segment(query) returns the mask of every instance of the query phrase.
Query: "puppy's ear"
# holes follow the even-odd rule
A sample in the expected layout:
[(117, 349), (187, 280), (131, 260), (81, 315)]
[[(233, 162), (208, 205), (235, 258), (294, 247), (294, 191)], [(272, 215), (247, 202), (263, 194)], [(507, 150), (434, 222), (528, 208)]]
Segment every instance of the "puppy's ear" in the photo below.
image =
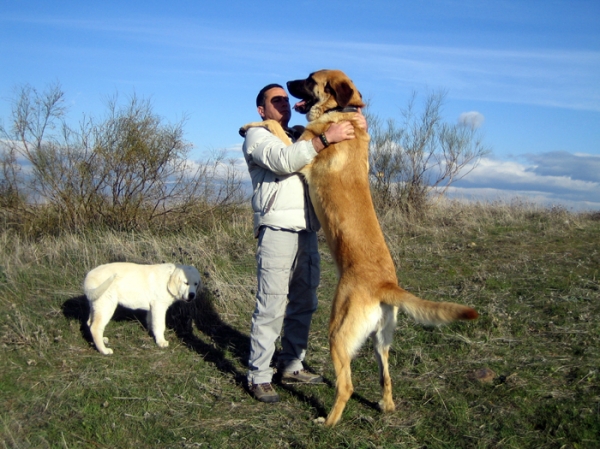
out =
[(179, 292), (181, 283), (182, 271), (179, 267), (176, 267), (171, 274), (168, 281), (167, 285), (167, 289), (169, 293), (173, 296), (177, 298), (179, 296)]
[(354, 89), (344, 80), (337, 82), (336, 81), (328, 82), (325, 87), (325, 91), (333, 95), (337, 102), (340, 107), (346, 107), (349, 103), (352, 98), (354, 93)]

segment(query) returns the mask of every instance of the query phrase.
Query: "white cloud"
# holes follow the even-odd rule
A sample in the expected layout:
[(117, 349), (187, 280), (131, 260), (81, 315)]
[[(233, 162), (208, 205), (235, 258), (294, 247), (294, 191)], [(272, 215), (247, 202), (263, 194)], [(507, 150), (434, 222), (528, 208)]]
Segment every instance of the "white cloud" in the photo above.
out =
[(473, 129), (480, 128), (486, 118), (480, 113), (476, 111), (471, 111), (469, 112), (465, 112), (459, 115), (458, 123), (468, 126)]
[(241, 143), (235, 143), (237, 144), (233, 144), (226, 149), (227, 152), (230, 153), (234, 153), (240, 155), (242, 154), (242, 148), (243, 144)]
[[(540, 204), (550, 205), (559, 204), (575, 209), (600, 209), (600, 176), (597, 172), (591, 176), (570, 176), (579, 173), (585, 173), (589, 165), (600, 161), (600, 157), (589, 155), (577, 155), (565, 153), (545, 153), (528, 156), (528, 160), (538, 162), (534, 165), (512, 161), (502, 161), (484, 158), (466, 177), (456, 182), (448, 191), (451, 196), (483, 200), (505, 199), (513, 197), (521, 197)], [(565, 162), (561, 168), (561, 161)]]
[(488, 186), (511, 188), (536, 191), (542, 189), (558, 191), (583, 192), (592, 194), (596, 188), (600, 193), (600, 185), (598, 182), (578, 180), (567, 176), (560, 176), (536, 173), (535, 168), (517, 162), (507, 161), (498, 161), (490, 159), (483, 159), (480, 163), (463, 181), (469, 184), (490, 187)]
[(594, 201), (571, 199), (544, 191), (518, 190), (514, 190), (487, 188), (472, 188), (450, 187), (446, 193), (449, 198), (466, 201), (492, 202), (497, 201), (508, 202), (517, 199), (529, 202), (544, 207), (561, 206), (574, 211), (585, 211), (600, 210), (600, 201)]
[(565, 151), (558, 151), (539, 154), (530, 154), (525, 157), (535, 165), (528, 169), (528, 170), (542, 176), (565, 176), (573, 179), (600, 183), (600, 156), (587, 154), (572, 154)]

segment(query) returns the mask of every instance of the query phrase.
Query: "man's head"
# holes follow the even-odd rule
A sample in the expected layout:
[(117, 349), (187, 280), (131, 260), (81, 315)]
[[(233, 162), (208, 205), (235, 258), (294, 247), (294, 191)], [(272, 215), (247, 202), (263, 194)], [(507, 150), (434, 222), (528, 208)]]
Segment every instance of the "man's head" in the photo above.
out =
[(280, 123), (284, 128), (288, 126), (288, 123), (291, 117), (291, 110), (288, 95), (281, 85), (275, 84), (269, 84), (261, 89), (256, 99), (257, 109), (260, 116), (264, 119), (271, 119)]

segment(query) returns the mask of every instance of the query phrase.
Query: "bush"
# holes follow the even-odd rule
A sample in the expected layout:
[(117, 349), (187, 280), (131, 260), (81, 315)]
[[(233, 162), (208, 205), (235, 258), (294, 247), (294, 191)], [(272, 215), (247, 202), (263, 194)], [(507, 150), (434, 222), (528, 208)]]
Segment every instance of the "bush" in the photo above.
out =
[[(132, 96), (124, 106), (119, 105), (116, 97), (108, 101), (108, 115), (101, 121), (85, 117), (75, 130), (67, 124), (63, 93), (59, 85), (53, 85), (41, 93), (28, 85), (20, 89), (14, 101), (10, 129), (0, 127), (3, 144), (0, 185), (0, 202), (6, 215), (22, 229), (36, 221), (34, 228), (42, 224), (34, 218), (42, 210), (50, 209), (55, 218), (48, 225), (62, 229), (77, 230), (92, 226), (126, 230), (151, 228), (175, 221), (192, 221), (216, 206), (223, 207), (237, 204), (243, 200), (241, 177), (221, 152), (200, 163), (191, 162), (188, 158), (192, 145), (183, 139), (183, 121), (173, 124), (166, 123), (153, 112), (151, 102)], [(31, 167), (29, 172), (23, 173), (23, 166)]]
[(441, 115), (445, 95), (442, 91), (427, 96), (419, 113), (416, 107), (416, 93), (412, 96), (406, 108), (402, 111), (403, 123), (399, 126), (391, 119), (384, 124), (380, 118), (372, 114), (367, 114), (371, 139), (370, 158), (370, 171), (373, 197), (376, 208), (380, 211), (398, 207), (408, 214), (421, 213), (426, 206), (430, 194), (434, 190), (443, 195), (452, 183), (468, 174), (480, 158), (490, 151), (482, 143), (481, 135), (475, 127), (465, 123), (450, 124), (443, 122)]

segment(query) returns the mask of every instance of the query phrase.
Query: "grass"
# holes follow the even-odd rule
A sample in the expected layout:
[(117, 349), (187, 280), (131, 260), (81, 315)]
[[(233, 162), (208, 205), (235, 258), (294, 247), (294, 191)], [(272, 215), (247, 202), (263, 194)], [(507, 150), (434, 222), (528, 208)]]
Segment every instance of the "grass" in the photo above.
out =
[[(167, 236), (106, 232), (23, 239), (7, 230), (0, 233), (0, 443), (7, 448), (145, 447), (326, 448), (599, 448), (600, 444), (600, 220), (597, 214), (574, 214), (558, 209), (539, 209), (519, 203), (486, 205), (439, 205), (416, 223), (389, 211), (380, 218), (397, 267), (401, 286), (431, 300), (450, 300), (471, 305), (482, 314), (477, 321), (433, 329), (417, 325), (400, 315), (390, 361), (397, 412), (382, 415), (375, 406), (380, 397), (376, 364), (368, 343), (353, 363), (354, 393), (338, 426), (330, 430), (314, 421), (328, 413), (334, 398), (334, 375), (328, 354), (327, 326), (331, 297), (337, 280), (330, 256), (323, 244), (319, 311), (314, 317), (307, 364), (324, 375), (326, 383), (315, 386), (276, 386), (283, 399), (279, 404), (260, 404), (251, 398), (245, 388), (249, 324), (253, 307), (255, 242), (248, 213), (208, 231), (189, 231)], [(144, 328), (141, 314), (120, 309), (105, 331), (116, 354), (102, 357), (92, 346), (86, 326), (87, 304), (80, 288), (85, 273), (98, 264), (120, 260), (146, 263), (168, 261), (195, 265), (201, 271), (206, 287), (195, 304), (175, 304), (168, 313), (170, 348), (160, 350)], [(476, 377), (483, 368), (492, 373), (486, 381)]]

